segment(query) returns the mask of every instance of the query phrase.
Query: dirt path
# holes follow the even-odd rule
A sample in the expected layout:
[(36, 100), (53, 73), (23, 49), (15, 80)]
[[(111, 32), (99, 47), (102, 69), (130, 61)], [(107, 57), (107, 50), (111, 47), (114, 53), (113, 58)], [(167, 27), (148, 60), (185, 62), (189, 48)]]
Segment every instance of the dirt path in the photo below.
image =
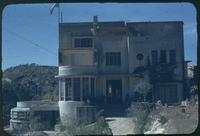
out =
[(107, 123), (108, 121), (109, 126), (112, 131), (113, 135), (121, 135), (134, 134), (134, 124), (132, 120), (132, 118), (126, 117), (109, 117), (107, 118), (106, 119)]

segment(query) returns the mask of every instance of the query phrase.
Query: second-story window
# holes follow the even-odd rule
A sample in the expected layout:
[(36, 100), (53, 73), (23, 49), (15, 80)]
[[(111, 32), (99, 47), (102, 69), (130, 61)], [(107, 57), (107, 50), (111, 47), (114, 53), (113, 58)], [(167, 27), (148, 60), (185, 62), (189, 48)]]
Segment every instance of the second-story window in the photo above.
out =
[(158, 64), (158, 52), (156, 50), (152, 50), (152, 65), (154, 65)]
[(176, 51), (174, 50), (170, 50), (169, 53), (169, 63), (171, 64), (175, 64), (176, 62)]
[(120, 52), (110, 52), (106, 53), (106, 65), (109, 66), (120, 66), (121, 64), (121, 56)]
[(166, 50), (161, 50), (160, 53), (160, 63), (167, 63), (167, 59)]
[(85, 48), (92, 47), (93, 46), (93, 42), (92, 38), (76, 38), (74, 42), (74, 47), (77, 48)]

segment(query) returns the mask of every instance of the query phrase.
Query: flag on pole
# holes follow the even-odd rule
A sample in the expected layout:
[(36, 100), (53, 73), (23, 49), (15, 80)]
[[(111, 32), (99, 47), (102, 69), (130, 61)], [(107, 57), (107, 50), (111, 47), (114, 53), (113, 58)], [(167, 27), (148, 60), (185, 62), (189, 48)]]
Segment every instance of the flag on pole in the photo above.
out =
[(50, 9), (50, 13), (51, 15), (56, 7), (59, 8), (59, 3), (55, 3)]

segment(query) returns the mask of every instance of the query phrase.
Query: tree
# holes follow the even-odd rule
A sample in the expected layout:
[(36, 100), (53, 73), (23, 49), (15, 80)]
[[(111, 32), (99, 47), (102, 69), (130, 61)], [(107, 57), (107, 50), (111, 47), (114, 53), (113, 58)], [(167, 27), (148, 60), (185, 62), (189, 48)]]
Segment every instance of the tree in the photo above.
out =
[(3, 116), (4, 122), (3, 120), (4, 125), (8, 125), (9, 124), (10, 116), (10, 110), (14, 107), (16, 106), (17, 98), (17, 97), (12, 81), (11, 83), (9, 82), (3, 81), (2, 88), (3, 92), (2, 90), (3, 94)]
[(140, 81), (140, 83), (136, 85), (135, 90), (137, 92), (143, 96), (143, 101), (146, 102), (146, 98), (149, 92), (151, 92), (152, 86), (151, 84), (144, 80), (142, 81)]

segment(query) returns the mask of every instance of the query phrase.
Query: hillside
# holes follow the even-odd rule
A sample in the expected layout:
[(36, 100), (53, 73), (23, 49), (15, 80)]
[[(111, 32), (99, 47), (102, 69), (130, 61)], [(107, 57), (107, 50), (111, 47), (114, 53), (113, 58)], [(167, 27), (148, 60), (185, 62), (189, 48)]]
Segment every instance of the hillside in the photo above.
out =
[(24, 65), (20, 65), (6, 69), (3, 73), (3, 87), (2, 85), (3, 93), (3, 101), (4, 123), (7, 124), (9, 120), (9, 117), (10, 109), (15, 106), (17, 101), (34, 100), (49, 99), (55, 101), (58, 99), (58, 81), (55, 77), (56, 74), (57, 76), (57, 67), (53, 66), (42, 66), (35, 64), (26, 64)]

